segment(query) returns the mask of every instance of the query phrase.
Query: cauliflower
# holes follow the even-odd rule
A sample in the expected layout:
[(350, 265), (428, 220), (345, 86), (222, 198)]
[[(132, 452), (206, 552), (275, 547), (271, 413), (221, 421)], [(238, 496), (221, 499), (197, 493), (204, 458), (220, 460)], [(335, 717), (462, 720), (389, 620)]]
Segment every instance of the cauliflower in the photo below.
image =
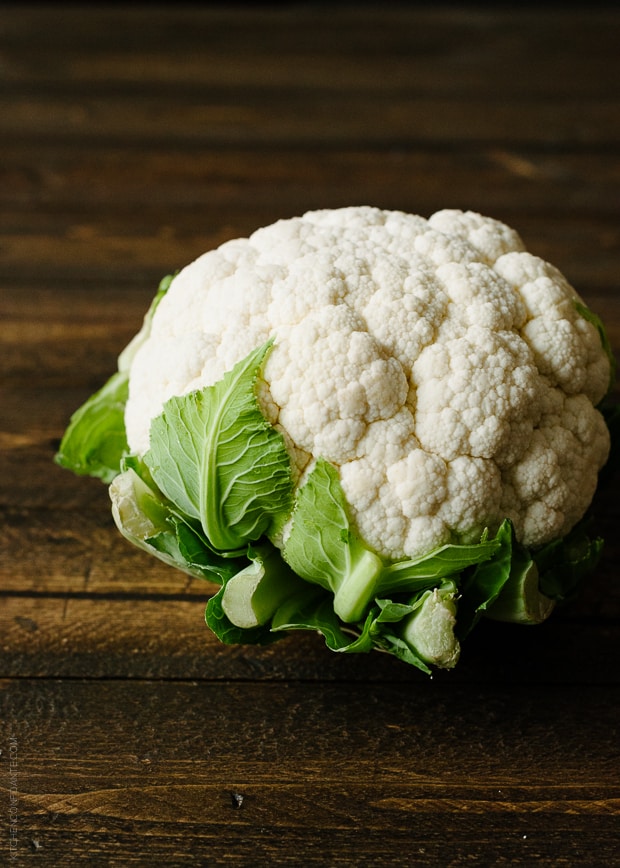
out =
[(231, 241), (201, 257), (178, 274), (154, 315), (150, 335), (133, 359), (125, 417), (130, 450), (141, 455), (148, 450), (150, 425), (169, 398), (214, 384), (252, 349), (274, 338), (274, 347), (265, 366), (259, 401), (270, 422), (285, 433), (296, 468), (301, 471), (318, 455), (337, 466), (356, 527), (373, 549), (389, 558), (415, 557), (453, 539), (470, 540), (509, 517), (521, 542), (534, 547), (566, 534), (587, 510), (610, 445), (607, 428), (596, 406), (606, 393), (611, 371), (595, 326), (582, 317), (574, 303), (578, 296), (558, 271), (525, 251), (517, 234), (493, 219), (456, 211), (442, 211), (425, 220), (404, 213), (359, 207), (314, 212), (258, 230), (249, 239)]
[[(110, 405), (123, 454), (102, 469), (98, 449), (85, 463), (71, 455), (68, 435), (59, 454), (59, 463), (109, 480), (115, 518), (123, 534), (188, 572), (217, 578), (223, 587), (211, 609), (211, 625), (225, 623), (224, 641), (264, 641), (296, 627), (320, 629), (335, 650), (387, 650), (427, 671), (430, 665), (452, 667), (458, 658), (459, 642), (481, 615), (501, 611), (502, 589), (527, 586), (516, 620), (528, 620), (526, 611), (550, 611), (535, 553), (554, 551), (568, 562), (578, 542), (585, 571), (597, 558), (601, 542), (585, 536), (582, 525), (610, 450), (610, 436), (601, 408), (613, 377), (613, 360), (600, 322), (556, 268), (526, 251), (518, 234), (503, 223), (473, 212), (442, 210), (428, 218), (365, 206), (315, 211), (276, 223), (207, 252), (162, 285), (138, 336), (121, 356), (117, 373), (92, 402), (87, 415), (110, 434)], [(153, 516), (153, 504), (177, 518), (172, 541), (165, 520)], [(490, 574), (496, 577), (491, 594), (480, 596)], [(148, 515), (143, 534), (136, 530), (136, 515)], [(325, 599), (335, 606), (326, 629)], [(242, 484), (236, 469), (246, 463)]]

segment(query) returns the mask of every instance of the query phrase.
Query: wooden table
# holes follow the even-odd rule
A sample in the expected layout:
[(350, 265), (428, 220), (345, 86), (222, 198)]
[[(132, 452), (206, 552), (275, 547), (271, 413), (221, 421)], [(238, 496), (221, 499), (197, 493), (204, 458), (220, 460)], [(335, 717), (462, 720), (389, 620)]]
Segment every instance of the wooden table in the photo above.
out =
[(137, 329), (160, 278), (225, 240), (309, 209), (365, 203), (428, 215), (441, 207), (472, 208), (516, 227), (531, 250), (555, 263), (606, 321), (614, 348), (620, 351), (620, 11), (591, 4), (565, 9), (380, 4), (239, 6), (8, 5), (0, 11), (0, 511), (1, 865), (185, 866), (620, 865), (618, 499), (611, 484), (597, 497), (597, 511), (608, 543), (602, 564), (580, 599), (538, 629), (483, 624), (469, 641), (458, 669), (431, 679), (388, 657), (335, 655), (312, 633), (265, 648), (221, 646), (203, 624), (203, 608), (213, 587), (187, 578), (125, 544), (113, 526), (105, 486), (62, 470), (51, 461), (70, 414), (114, 370), (117, 354)]

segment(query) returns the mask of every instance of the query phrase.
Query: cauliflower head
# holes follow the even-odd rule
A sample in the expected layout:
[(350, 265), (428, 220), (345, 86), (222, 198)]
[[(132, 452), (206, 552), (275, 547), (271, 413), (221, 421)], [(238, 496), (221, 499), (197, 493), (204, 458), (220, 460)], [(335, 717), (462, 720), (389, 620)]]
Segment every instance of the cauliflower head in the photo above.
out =
[(468, 543), (509, 518), (520, 543), (533, 548), (565, 535), (587, 511), (610, 447), (608, 429), (597, 407), (609, 389), (611, 360), (578, 294), (555, 267), (527, 251), (518, 234), (502, 222), (471, 212), (443, 209), (429, 218), (362, 206), (316, 211), (280, 221), (206, 253), (178, 273), (155, 310), (148, 334), (131, 359), (124, 421), (130, 451), (140, 456), (148, 450), (151, 421), (160, 414), (167, 400), (214, 384), (255, 348), (272, 339), (273, 343), (256, 390), (265, 417), (283, 434), (298, 486), (320, 458), (336, 467), (356, 531), (373, 550), (386, 559), (415, 558), (449, 542)]

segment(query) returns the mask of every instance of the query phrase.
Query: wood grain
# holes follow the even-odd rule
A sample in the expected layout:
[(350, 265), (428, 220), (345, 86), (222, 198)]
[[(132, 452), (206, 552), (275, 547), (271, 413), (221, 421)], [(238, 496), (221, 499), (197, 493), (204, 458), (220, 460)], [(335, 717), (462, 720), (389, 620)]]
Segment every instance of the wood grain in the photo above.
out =
[[(386, 655), (334, 655), (316, 634), (301, 634), (265, 648), (222, 645), (204, 625), (204, 605), (215, 587), (180, 574), (127, 544), (114, 529), (105, 486), (57, 468), (52, 459), (71, 413), (113, 372), (118, 354), (138, 328), (160, 279), (220, 243), (308, 209), (366, 203), (428, 215), (442, 207), (472, 208), (516, 227), (529, 249), (557, 265), (607, 325), (613, 349), (620, 353), (620, 53), (620, 13), (607, 5), (495, 7), (465, 4), (97, 5), (21, 3), (3, 6), (0, 29), (0, 680), (0, 863), (64, 866), (326, 866), (620, 866), (619, 692), (620, 602), (617, 479), (601, 487), (595, 506), (606, 548), (599, 568), (578, 599), (539, 628), (517, 628), (486, 621), (470, 636), (457, 670), (428, 677)], [(7, 819), (13, 793), (18, 795), (15, 837)]]
[(24, 784), (21, 800), (23, 821), (48, 865), (63, 859), (67, 840), (71, 840), (72, 857), (110, 858), (113, 864), (145, 864), (145, 854), (155, 852), (169, 864), (187, 864), (185, 847), (208, 864), (295, 864), (300, 852), (307, 865), (449, 864), (456, 854), (487, 864), (504, 859), (555, 865), (586, 858), (593, 864), (614, 864), (619, 789), (613, 782), (617, 745), (613, 736), (615, 719), (608, 700), (595, 687), (584, 688), (577, 706), (563, 689), (522, 687), (486, 689), (436, 686), (290, 684), (284, 685), (91, 681), (74, 683), (25, 680), (3, 684), (1, 701), (11, 712)]

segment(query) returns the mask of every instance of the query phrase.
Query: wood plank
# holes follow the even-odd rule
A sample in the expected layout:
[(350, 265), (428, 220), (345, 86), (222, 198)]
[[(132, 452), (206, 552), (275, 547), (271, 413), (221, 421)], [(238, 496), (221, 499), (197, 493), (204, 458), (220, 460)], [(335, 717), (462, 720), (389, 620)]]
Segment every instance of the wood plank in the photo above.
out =
[[(94, 216), (85, 221), (83, 215), (38, 212), (25, 218), (17, 214), (6, 217), (3, 238), (3, 254), (0, 260), (0, 278), (5, 284), (19, 274), (21, 282), (57, 285), (65, 280), (88, 287), (88, 283), (140, 282), (151, 291), (163, 276), (182, 267), (203, 253), (232, 238), (245, 237), (257, 228), (306, 210), (296, 198), (297, 208), (256, 210), (250, 203), (246, 209), (215, 212), (207, 204), (201, 211), (200, 222), (191, 211), (175, 210), (173, 228), (170, 213), (153, 208), (146, 217), (143, 211)], [(530, 251), (548, 260), (560, 268), (575, 286), (610, 291), (617, 287), (617, 275), (620, 270), (620, 239), (615, 218), (582, 216), (577, 210), (564, 214), (561, 219), (553, 219), (541, 214), (525, 214), (516, 220), (496, 209), (491, 216), (504, 220), (517, 229)], [(417, 203), (403, 195), (401, 205), (403, 210), (415, 213)]]
[(556, 865), (586, 852), (599, 864), (614, 864), (619, 788), (615, 726), (619, 692), (583, 687), (580, 704), (572, 702), (563, 688), (496, 687), (420, 684), (405, 690), (399, 684), (250, 684), (41, 681), (3, 681), (0, 702), (7, 726), (3, 754), (10, 736), (19, 775), (19, 845), (24, 856), (33, 845), (42, 864), (57, 865), (63, 854), (92, 850), (91, 855), (116, 859), (118, 864), (151, 864), (164, 857), (168, 864), (186, 864), (188, 840), (193, 856), (217, 865), (287, 863), (304, 853), (304, 865), (402, 865), (402, 853), (421, 855), (423, 864), (466, 864), (473, 855), (489, 865), (498, 859)]
[[(317, 828), (298, 830), (283, 823), (276, 826), (259, 822), (239, 824), (230, 822), (212, 829), (205, 814), (198, 825), (177, 824), (167, 833), (155, 838), (152, 828), (128, 819), (115, 824), (112, 831), (107, 831), (109, 820), (100, 820), (97, 831), (63, 831), (62, 821), (55, 827), (48, 825), (43, 836), (39, 829), (25, 841), (24, 853), (34, 853), (39, 864), (57, 868), (69, 848), (76, 865), (86, 862), (94, 868), (150, 866), (157, 862), (173, 868), (184, 868), (190, 858), (211, 866), (246, 866), (296, 865), (301, 852), (307, 868), (324, 868), (327, 862), (332, 868), (392, 868), (411, 865), (414, 858), (416, 866), (498, 864), (508, 857), (513, 863), (555, 868), (560, 864), (578, 865), (586, 852), (605, 866), (612, 866), (618, 843), (613, 818), (592, 816), (588, 822), (573, 823), (545, 817), (520, 817), (509, 811), (503, 817), (467, 814), (463, 812), (447, 816), (443, 813), (420, 814), (407, 817), (408, 827), (396, 830), (390, 825), (388, 838), (382, 829), (366, 829), (360, 824), (360, 834), (352, 829)], [(273, 804), (273, 791), (260, 791), (265, 802)], [(215, 797), (227, 805), (229, 796), (220, 792)], [(349, 789), (343, 798), (355, 798), (358, 794)], [(298, 790), (292, 790), (289, 801), (298, 799)], [(301, 797), (297, 802), (302, 812), (307, 806)], [(481, 834), (477, 829), (476, 820), (485, 828)], [(318, 803), (324, 803), (326, 797), (321, 792)], [(47, 856), (42, 853), (43, 845), (48, 847)], [(363, 854), (360, 845), (361, 834), (363, 838)]]
[[(63, 498), (62, 489), (52, 482), (57, 498), (65, 502), (56, 505), (54, 496), (44, 491), (38, 495), (45, 503), (45, 509), (22, 508), (19, 504), (19, 489), (14, 490), (13, 503), (0, 510), (3, 533), (3, 544), (0, 553), (0, 571), (2, 590), (22, 593), (49, 594), (124, 594), (135, 595), (143, 593), (182, 595), (193, 594), (202, 597), (211, 590), (208, 583), (190, 578), (128, 543), (117, 531), (111, 515), (107, 486), (96, 480), (72, 477), (71, 473), (49, 464), (48, 473), (75, 480), (79, 485), (75, 500)], [(3, 493), (3, 500), (12, 497), (8, 487)], [(34, 478), (25, 470), (31, 486)]]
[[(609, 11), (583, 13), (578, 30), (560, 15), (526, 12), (390, 10), (381, 15), (348, 8), (338, 15), (320, 10), (272, 10), (253, 16), (221, 16), (216, 12), (171, 19), (154, 16), (146, 29), (139, 17), (115, 30), (115, 10), (86, 15), (55, 8), (53, 22), (40, 10), (5, 22), (2, 34), (9, 87), (0, 121), (4, 133), (22, 139), (31, 133), (61, 140), (77, 136), (82, 141), (178, 141), (229, 145), (235, 141), (272, 146), (279, 141), (335, 143), (372, 141), (390, 144), (484, 141), (587, 145), (616, 145), (615, 117), (618, 16)], [(113, 30), (114, 43), (104, 41)]]
[(423, 149), (387, 147), (366, 150), (359, 146), (338, 149), (270, 147), (260, 151), (247, 148), (205, 149), (162, 147), (150, 142), (138, 148), (124, 144), (111, 150), (96, 144), (88, 148), (33, 140), (20, 148), (4, 141), (0, 146), (0, 214), (4, 224), (15, 211), (49, 211), (74, 213), (77, 226), (85, 202), (99, 214), (119, 214), (148, 206), (157, 217), (163, 208), (208, 215), (218, 209), (271, 208), (289, 216), (293, 207), (337, 207), (344, 204), (373, 204), (388, 208), (402, 208), (405, 199), (417, 213), (428, 216), (432, 211), (445, 206), (480, 209), (492, 216), (500, 212), (514, 220), (528, 212), (559, 220), (570, 211), (597, 216), (617, 216), (620, 209), (620, 170), (615, 153), (550, 152), (544, 149), (472, 147)]
[(56, 4), (51, 14), (43, 7), (4, 13), (0, 36), (4, 44), (4, 80), (15, 86), (34, 86), (38, 89), (83, 86), (127, 90), (171, 86), (184, 92), (221, 87), (243, 90), (296, 88), (301, 92), (343, 90), (369, 92), (409, 89), (437, 95), (449, 90), (485, 96), (500, 91), (509, 97), (519, 92), (549, 97), (566, 92), (565, 80), (571, 79), (573, 94), (616, 92), (617, 78), (613, 75), (620, 24), (614, 9), (574, 10), (571, 19), (548, 8), (520, 9), (455, 7), (383, 4), (380, 11), (366, 4), (327, 9), (322, 5), (233, 9), (201, 8), (150, 9), (147, 21), (142, 14), (113, 8), (81, 10)]
[(349, 147), (357, 144), (398, 147), (445, 145), (455, 141), (507, 147), (541, 145), (557, 148), (576, 147), (616, 147), (620, 141), (617, 125), (617, 100), (598, 93), (582, 99), (569, 95), (539, 102), (507, 101), (503, 94), (478, 97), (395, 94), (387, 103), (383, 94), (319, 93), (311, 91), (303, 97), (303, 112), (297, 92), (214, 94), (183, 97), (158, 95), (137, 98), (131, 94), (92, 96), (21, 95), (10, 91), (3, 99), (3, 110), (0, 114), (0, 135), (21, 143), (39, 135), (57, 143), (71, 141), (87, 146), (95, 142), (113, 147), (120, 141), (141, 145), (153, 141), (208, 147), (248, 146), (263, 147), (277, 145)]
[[(428, 676), (386, 654), (338, 654), (328, 650), (322, 638), (315, 633), (297, 632), (268, 647), (222, 645), (204, 623), (205, 594), (208, 584), (185, 587), (180, 576), (175, 587), (173, 571), (167, 584), (154, 581), (147, 588), (144, 577), (133, 589), (127, 580), (123, 585), (119, 569), (118, 589), (113, 597), (90, 588), (86, 591), (68, 575), (64, 583), (65, 593), (44, 594), (22, 590), (0, 597), (1, 654), (4, 675), (23, 678), (93, 678), (244, 680), (422, 683)], [(535, 629), (484, 621), (463, 645), (461, 660), (453, 671), (437, 671), (432, 679), (439, 684), (527, 684), (618, 685), (620, 681), (620, 595), (604, 595), (603, 575), (594, 576), (587, 594), (568, 610), (555, 612), (549, 621)]]

